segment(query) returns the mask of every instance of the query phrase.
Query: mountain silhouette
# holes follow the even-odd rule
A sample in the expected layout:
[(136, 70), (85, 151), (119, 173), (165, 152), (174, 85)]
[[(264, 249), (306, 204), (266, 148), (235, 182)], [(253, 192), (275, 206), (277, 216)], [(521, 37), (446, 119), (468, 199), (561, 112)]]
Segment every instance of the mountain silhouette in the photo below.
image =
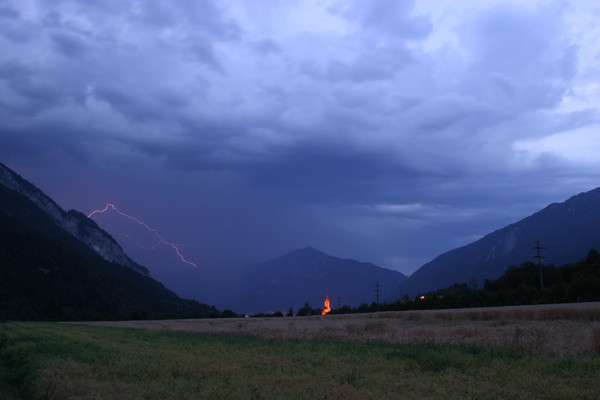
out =
[(77, 211), (64, 211), (49, 197), (6, 166), (0, 163), (0, 319), (23, 320), (97, 319), (191, 316), (201, 317), (214, 313), (215, 309), (195, 301), (182, 299), (155, 280), (151, 278), (147, 269), (129, 258), (114, 239), (83, 214)]
[(228, 300), (217, 304), (247, 313), (286, 311), (291, 307), (296, 310), (308, 302), (313, 308), (322, 307), (326, 295), (328, 295), (334, 308), (340, 303), (354, 306), (375, 301), (375, 285), (379, 281), (382, 293), (395, 287), (407, 278), (402, 273), (379, 267), (373, 264), (349, 259), (343, 259), (332, 256), (311, 247), (307, 247), (286, 254), (269, 261), (239, 267), (236, 272), (237, 280), (231, 283)]
[(591, 248), (600, 248), (600, 187), (596, 189), (574, 196), (562, 203), (554, 203), (526, 218), (487, 235), (471, 244), (443, 253), (417, 270), (394, 291), (388, 300), (400, 298), (406, 294), (411, 296), (446, 287), (456, 283), (467, 283), (475, 280), (481, 285), (485, 279), (495, 279), (502, 275), (508, 266), (530, 261), (537, 255), (535, 250), (536, 242), (540, 243), (544, 263), (560, 265), (583, 258)]

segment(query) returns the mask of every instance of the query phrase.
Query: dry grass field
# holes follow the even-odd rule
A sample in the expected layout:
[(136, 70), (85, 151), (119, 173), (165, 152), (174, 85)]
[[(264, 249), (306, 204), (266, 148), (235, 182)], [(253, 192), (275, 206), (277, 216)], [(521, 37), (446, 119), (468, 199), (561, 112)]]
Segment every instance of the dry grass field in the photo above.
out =
[(0, 399), (20, 397), (35, 400), (96, 399), (157, 399), (166, 400), (229, 399), (234, 400), (257, 399), (385, 400), (406, 399), (537, 399), (552, 400), (569, 399), (596, 400), (600, 397), (600, 303), (550, 306), (399, 312), (354, 315), (333, 315), (309, 317), (106, 322), (79, 324), (32, 322), (0, 322), (0, 362), (5, 368), (0, 377)]
[(269, 339), (327, 339), (372, 342), (452, 344), (489, 346), (495, 348), (513, 348), (520, 352), (541, 355), (569, 356), (600, 353), (600, 303), (578, 303), (571, 304), (442, 310), (387, 312), (368, 314), (334, 315), (303, 317), (211, 319), (195, 320), (126, 321), (89, 322), (84, 324), (94, 326), (118, 327), (165, 331), (179, 331), (214, 334), (252, 335)]

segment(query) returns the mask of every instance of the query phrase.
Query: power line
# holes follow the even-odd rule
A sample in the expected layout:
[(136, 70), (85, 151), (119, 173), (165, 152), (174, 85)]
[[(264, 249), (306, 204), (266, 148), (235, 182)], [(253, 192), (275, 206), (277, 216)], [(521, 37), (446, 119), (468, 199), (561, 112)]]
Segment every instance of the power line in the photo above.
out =
[(541, 252), (542, 250), (546, 249), (545, 247), (541, 247), (540, 245), (540, 241), (538, 240), (535, 247), (533, 247), (533, 250), (536, 250), (537, 254), (531, 258), (537, 259), (539, 268), (540, 282), (540, 290), (544, 289), (543, 275), (542, 264), (542, 259), (547, 258), (543, 256), (542, 257)]
[(377, 281), (375, 285), (375, 292), (376, 300), (376, 304), (379, 305), (381, 292), (381, 286), (379, 282)]

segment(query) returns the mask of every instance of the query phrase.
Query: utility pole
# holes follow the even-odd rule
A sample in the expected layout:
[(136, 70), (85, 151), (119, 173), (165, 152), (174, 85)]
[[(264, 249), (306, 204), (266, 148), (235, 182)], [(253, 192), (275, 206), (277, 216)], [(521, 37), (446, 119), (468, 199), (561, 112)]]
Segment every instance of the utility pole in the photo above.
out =
[(381, 291), (381, 286), (379, 282), (377, 281), (375, 285), (375, 288), (376, 304), (379, 306)]
[(539, 268), (540, 280), (540, 290), (544, 289), (543, 277), (542, 264), (542, 259), (547, 258), (541, 255), (541, 251), (545, 249), (545, 248), (540, 246), (540, 241), (538, 240), (535, 247), (533, 247), (533, 250), (536, 250), (537, 253), (538, 254), (531, 258), (533, 258), (537, 259)]

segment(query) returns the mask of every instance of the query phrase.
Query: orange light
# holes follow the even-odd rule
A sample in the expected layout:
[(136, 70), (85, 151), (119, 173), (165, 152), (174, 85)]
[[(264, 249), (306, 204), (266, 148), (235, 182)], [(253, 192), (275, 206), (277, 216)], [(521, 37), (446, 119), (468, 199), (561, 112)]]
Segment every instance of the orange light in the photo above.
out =
[(420, 296), (419, 298), (420, 300), (424, 300), (425, 298), (425, 296)]
[(322, 315), (324, 315), (330, 312), (331, 310), (330, 305), (330, 301), (328, 295), (327, 293), (324, 302), (324, 308), (322, 311)]

